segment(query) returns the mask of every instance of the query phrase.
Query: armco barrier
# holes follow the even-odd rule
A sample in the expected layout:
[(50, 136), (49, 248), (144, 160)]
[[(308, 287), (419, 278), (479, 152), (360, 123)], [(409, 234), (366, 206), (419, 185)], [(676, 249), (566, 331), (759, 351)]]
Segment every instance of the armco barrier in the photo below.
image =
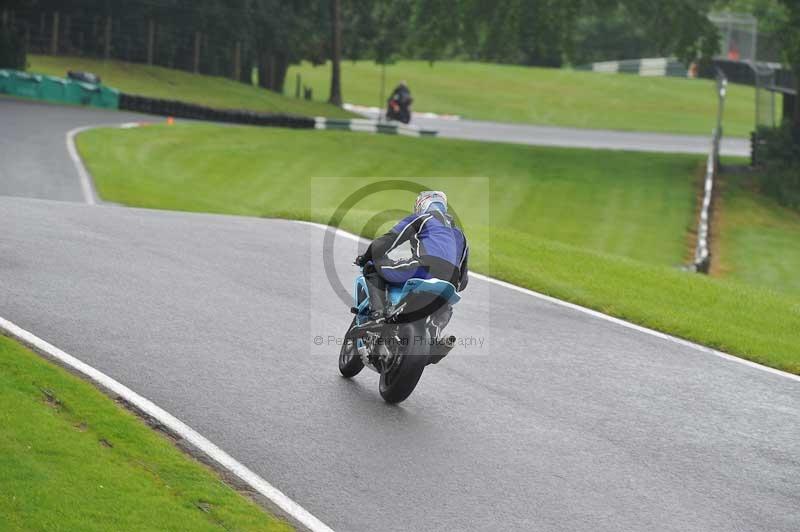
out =
[(91, 84), (69, 79), (33, 74), (10, 70), (0, 70), (0, 93), (52, 102), (91, 106), (116, 109), (119, 105), (119, 92), (114, 89), (100, 85)]
[(720, 144), (722, 137), (722, 120), (727, 92), (728, 81), (724, 72), (720, 68), (717, 72), (717, 83), (716, 88), (718, 100), (718, 108), (716, 126), (713, 131), (710, 150), (707, 160), (704, 179), (702, 203), (700, 207), (695, 252), (691, 269), (700, 273), (709, 274), (711, 262), (711, 225), (713, 214), (713, 200), (715, 192), (715, 180), (719, 165)]
[(158, 99), (122, 93), (119, 98), (119, 109), (124, 110), (177, 118), (252, 125), (310, 129), (316, 127), (314, 118), (282, 114), (261, 113), (252, 111), (217, 109), (195, 104), (173, 100)]

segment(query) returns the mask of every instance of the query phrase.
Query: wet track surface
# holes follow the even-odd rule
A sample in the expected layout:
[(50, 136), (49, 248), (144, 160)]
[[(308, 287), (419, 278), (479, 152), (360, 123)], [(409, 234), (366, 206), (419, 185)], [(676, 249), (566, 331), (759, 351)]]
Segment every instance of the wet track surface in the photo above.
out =
[[(795, 531), (800, 529), (800, 387), (797, 382), (589, 316), (476, 278), (456, 312), (452, 331), (460, 337), (484, 338), (484, 348), (458, 348), (439, 365), (428, 368), (413, 396), (400, 406), (385, 406), (377, 393), (377, 375), (366, 370), (352, 381), (338, 377), (335, 346), (314, 346), (314, 337), (341, 334), (351, 316), (328, 286), (319, 256), (323, 230), (287, 221), (157, 211), (0, 196), (0, 315), (94, 366), (176, 415), (337, 530), (544, 530)], [(35, 165), (43, 150), (55, 160), (66, 130), (94, 120), (76, 113), (53, 130), (51, 106), (26, 106), (21, 115), (29, 142), (10, 144), (9, 104), (0, 105), (0, 157), (27, 175), (0, 175), (0, 194), (23, 195), (28, 182), (58, 181), (57, 191), (68, 190), (75, 173), (71, 165)], [(343, 280), (349, 282), (356, 243), (340, 238), (333, 257)]]

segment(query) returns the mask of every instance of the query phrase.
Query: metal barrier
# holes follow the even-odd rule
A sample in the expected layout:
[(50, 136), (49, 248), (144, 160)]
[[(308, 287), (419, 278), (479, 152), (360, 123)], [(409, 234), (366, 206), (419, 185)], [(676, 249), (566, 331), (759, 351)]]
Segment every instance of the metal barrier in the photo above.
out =
[(118, 91), (100, 84), (92, 84), (70, 79), (34, 74), (12, 70), (0, 70), (0, 93), (21, 97), (37, 99), (57, 103), (63, 103), (81, 105), (90, 105), (96, 107), (118, 109), (120, 95)]
[(694, 271), (707, 274), (710, 268), (711, 260), (710, 241), (715, 179), (719, 166), (719, 160), (720, 144), (722, 136), (722, 121), (728, 81), (724, 73), (718, 69), (716, 87), (718, 98), (718, 110), (716, 127), (713, 131), (710, 153), (707, 160), (704, 181), (703, 197), (699, 217), (697, 233), (697, 239), (693, 263), (691, 267)]

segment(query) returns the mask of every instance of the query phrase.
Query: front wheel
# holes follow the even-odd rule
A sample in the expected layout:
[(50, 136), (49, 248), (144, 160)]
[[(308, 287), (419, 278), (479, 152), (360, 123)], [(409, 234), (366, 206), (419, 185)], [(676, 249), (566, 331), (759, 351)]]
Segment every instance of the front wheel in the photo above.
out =
[(398, 336), (400, 340), (394, 360), (390, 367), (381, 372), (379, 387), (380, 394), (387, 403), (399, 403), (408, 398), (415, 388), (428, 362), (430, 345), (427, 330), (421, 322), (401, 326)]
[[(342, 346), (339, 357), (339, 370), (342, 375), (347, 378), (354, 377), (365, 367), (358, 352), (356, 345), (357, 340), (353, 339), (345, 339)], [(357, 322), (355, 317), (347, 331), (350, 331)]]

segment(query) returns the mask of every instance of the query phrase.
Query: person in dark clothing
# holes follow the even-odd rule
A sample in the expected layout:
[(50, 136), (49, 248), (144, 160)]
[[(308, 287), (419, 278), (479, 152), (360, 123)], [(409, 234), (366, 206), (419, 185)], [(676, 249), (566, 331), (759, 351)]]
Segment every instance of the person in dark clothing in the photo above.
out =
[[(362, 266), (369, 293), (371, 309), (371, 319), (380, 319), (386, 316), (387, 305), (386, 284), (401, 285), (412, 278), (448, 280), (459, 291), (465, 290), (468, 282), (468, 244), (464, 235), (447, 213), (447, 197), (443, 191), (427, 191), (420, 193), (415, 203), (414, 213), (397, 223), (389, 232), (373, 241), (365, 253), (356, 259), (356, 264)], [(401, 260), (390, 259), (388, 254), (407, 242), (410, 247), (412, 257)]]
[(386, 116), (388, 120), (396, 120), (408, 124), (411, 118), (411, 113), (410, 108), (413, 101), (410, 91), (405, 81), (401, 81), (399, 85), (395, 88), (387, 102), (387, 111)]

